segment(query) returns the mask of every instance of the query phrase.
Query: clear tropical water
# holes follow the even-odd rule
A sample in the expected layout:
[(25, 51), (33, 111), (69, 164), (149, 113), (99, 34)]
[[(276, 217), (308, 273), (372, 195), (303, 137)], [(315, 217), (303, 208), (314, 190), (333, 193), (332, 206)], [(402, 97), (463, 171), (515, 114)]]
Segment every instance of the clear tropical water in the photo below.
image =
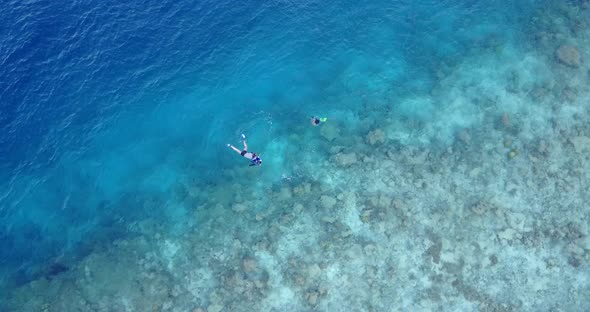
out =
[[(448, 206), (467, 206), (484, 192), (511, 201), (503, 208), (526, 216), (527, 223), (543, 232), (553, 222), (581, 226), (580, 237), (567, 242), (546, 241), (556, 254), (575, 244), (578, 266), (568, 265), (567, 251), (564, 262), (571, 287), (547, 299), (579, 312), (589, 308), (580, 290), (589, 291), (587, 230), (588, 210), (579, 204), (586, 194), (588, 161), (578, 160), (579, 180), (570, 181), (571, 213), (558, 221), (541, 219), (530, 213), (567, 205), (546, 197), (529, 203), (539, 191), (524, 178), (518, 194), (510, 197), (510, 185), (520, 185), (508, 174), (457, 196), (457, 200), (443, 199), (447, 182), (455, 179), (443, 173), (472, 175), (470, 163), (488, 163), (498, 172), (531, 171), (526, 147), (544, 136), (552, 144), (550, 133), (566, 130), (586, 138), (576, 122), (589, 116), (583, 97), (587, 80), (572, 84), (577, 97), (570, 106), (558, 109), (528, 96), (536, 87), (550, 85), (547, 90), (561, 94), (559, 74), (583, 78), (585, 67), (569, 75), (554, 59), (555, 45), (573, 41), (584, 57), (586, 53), (584, 26), (590, 19), (583, 1), (377, 1), (366, 3), (355, 1), (93, 1), (59, 2), (55, 1), (11, 1), (0, 6), (0, 285), (6, 295), (40, 280), (82, 279), (84, 260), (141, 237), (164, 241), (200, 237), (189, 240), (191, 246), (226, 246), (233, 236), (246, 245), (273, 227), (273, 222), (292, 212), (295, 204), (306, 200), (279, 195), (304, 184), (318, 185), (301, 215), (314, 203), (344, 191), (355, 193), (359, 205), (379, 194), (403, 198), (425, 213), (419, 232), (406, 234), (427, 237), (440, 219), (432, 206), (403, 190), (432, 184), (439, 209)], [(479, 147), (464, 151), (468, 171), (463, 164), (427, 164), (408, 175), (403, 163), (389, 171), (364, 163), (390, 152), (424, 151), (439, 155), (461, 143)], [(466, 301), (477, 301), (490, 309), (539, 310), (532, 302), (543, 295), (525, 293), (516, 299), (505, 299), (514, 281), (487, 289), (450, 283)], [(501, 132), (498, 141), (487, 144), (485, 135), (503, 112), (519, 123), (514, 141), (521, 141), (517, 166), (510, 155), (492, 156), (485, 144), (507, 145)], [(225, 146), (229, 143), (241, 147), (240, 134), (246, 133), (250, 149), (261, 153), (265, 165), (249, 169), (247, 162)], [(230, 300), (204, 295), (194, 302), (175, 302), (163, 310), (226, 306)], [(395, 290), (375, 302), (397, 302), (389, 311), (408, 307), (429, 310), (420, 296), (396, 301)], [(266, 293), (266, 305), (251, 309), (301, 310), (295, 296), (280, 300)], [(314, 300), (308, 292), (301, 300), (320, 310), (339, 310), (320, 289)], [(241, 223), (240, 202), (245, 202), (259, 223), (252, 227)], [(478, 309), (440, 295), (438, 305), (467, 310)], [(350, 169), (333, 149), (361, 154)], [(408, 181), (374, 184), (374, 177), (400, 175)], [(207, 223), (216, 218), (223, 218), (217, 236), (209, 237)], [(309, 126), (310, 115), (328, 116), (328, 122), (317, 129)], [(353, 221), (346, 223), (360, 240), (374, 239), (368, 231), (354, 231)], [(384, 131), (384, 139), (375, 144), (367, 138), (376, 128)], [(470, 246), (471, 242), (442, 238), (443, 246)], [(267, 267), (271, 288), (277, 289), (281, 283)], [(549, 34), (546, 44), (536, 35), (544, 26)], [(409, 249), (429, 248), (422, 243), (408, 240)], [(444, 256), (442, 262), (461, 263), (460, 256)], [(508, 233), (498, 224), (498, 245)], [(439, 172), (440, 180), (430, 181), (425, 172)], [(460, 226), (465, 215), (449, 213)], [(133, 304), (116, 310), (142, 310)], [(325, 212), (314, 210), (309, 214), (319, 218)], [(550, 174), (544, 184), (557, 183)], [(210, 270), (224, 275), (224, 267)], [(249, 253), (262, 264), (253, 248)], [(479, 237), (476, 229), (466, 236)], [(271, 205), (274, 213), (263, 213)], [(473, 181), (461, 181), (467, 188)], [(528, 271), (519, 278), (530, 278)]]

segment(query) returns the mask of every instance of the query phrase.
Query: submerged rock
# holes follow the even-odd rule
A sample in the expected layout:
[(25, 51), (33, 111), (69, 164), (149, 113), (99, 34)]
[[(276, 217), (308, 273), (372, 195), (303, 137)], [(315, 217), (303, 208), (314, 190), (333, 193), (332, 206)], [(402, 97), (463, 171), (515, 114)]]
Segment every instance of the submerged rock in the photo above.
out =
[(526, 216), (524, 214), (516, 212), (517, 213), (512, 213), (506, 214), (506, 217), (508, 225), (513, 229), (519, 231), (519, 232), (524, 231), (525, 227), (526, 220)]
[(520, 154), (520, 153), (519, 149), (515, 148), (513, 149), (508, 153), (508, 157), (509, 159), (513, 159)]
[(378, 143), (384, 143), (385, 141), (385, 133), (380, 129), (375, 129), (367, 134), (366, 138), (367, 142), (371, 145), (374, 145)]
[(505, 112), (500, 115), (494, 123), (494, 127), (495, 129), (501, 131), (505, 131), (514, 134), (519, 131), (519, 126), (518, 122), (514, 120), (513, 116), (509, 115), (509, 114)]
[(336, 222), (336, 218), (332, 216), (325, 216), (320, 219), (321, 222), (328, 223), (332, 224), (332, 223)]
[(549, 149), (549, 147), (546, 141), (544, 140), (540, 140), (536, 146), (536, 152), (537, 152), (542, 155), (546, 155), (548, 153)]
[(249, 208), (245, 204), (237, 203), (233, 205), (232, 206), (232, 210), (235, 212), (240, 213), (245, 211)]
[(349, 166), (357, 162), (357, 158), (355, 153), (340, 153), (332, 157), (332, 160), (335, 161), (338, 166), (340, 166), (344, 167)]
[(58, 263), (56, 262), (49, 266), (46, 276), (48, 279), (51, 279), (62, 273), (67, 272), (69, 269), (70, 268), (60, 263)]
[(336, 199), (330, 196), (324, 195), (322, 195), (320, 199), (320, 201), (323, 207), (327, 209), (329, 209), (333, 208), (337, 201), (336, 200)]
[(320, 135), (329, 141), (333, 141), (334, 139), (340, 135), (340, 131), (333, 123), (329, 123), (322, 126), (320, 131)]
[(582, 62), (581, 54), (575, 46), (567, 44), (563, 44), (556, 51), (556, 56), (559, 62), (568, 66), (573, 67), (577, 67), (581, 66)]
[(255, 271), (257, 268), (257, 263), (255, 259), (248, 257), (246, 257), (242, 259), (242, 267), (243, 271), (247, 273)]
[(503, 113), (500, 118), (499, 123), (503, 128), (509, 128), (513, 125), (512, 124), (510, 117), (507, 113)]
[(303, 183), (294, 187), (293, 192), (296, 196), (302, 196), (311, 192), (311, 184), (307, 183)]
[(577, 137), (570, 138), (569, 141), (573, 144), (574, 148), (577, 153), (582, 153), (588, 151), (590, 151), (590, 137), (582, 136), (575, 136)]
[(219, 304), (213, 304), (209, 306), (208, 305), (207, 312), (221, 312), (223, 310), (223, 306)]
[(471, 206), (471, 211), (480, 216), (484, 215), (485, 213), (491, 209), (490, 205), (483, 201), (478, 201), (478, 202)]
[(292, 192), (290, 188), (288, 187), (282, 187), (280, 191), (277, 195), (278, 199), (282, 201), (286, 201), (292, 198)]
[(511, 228), (507, 228), (498, 233), (498, 239), (499, 237), (500, 241), (509, 242), (513, 241), (515, 239), (520, 239), (521, 234)]
[(307, 301), (310, 305), (314, 306), (316, 305), (320, 295), (318, 291), (316, 290), (311, 290), (307, 292), (305, 296)]
[(329, 151), (332, 155), (339, 153), (346, 148), (343, 146), (332, 146)]
[(457, 134), (457, 138), (463, 143), (467, 145), (470, 143), (471, 139), (471, 137), (468, 129), (461, 129)]

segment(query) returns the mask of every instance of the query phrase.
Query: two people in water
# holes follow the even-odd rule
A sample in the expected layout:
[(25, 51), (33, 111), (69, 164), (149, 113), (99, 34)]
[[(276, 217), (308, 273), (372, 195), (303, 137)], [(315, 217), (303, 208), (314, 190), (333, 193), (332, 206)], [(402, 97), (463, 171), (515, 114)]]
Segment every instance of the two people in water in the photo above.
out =
[[(249, 159), (251, 162), (248, 166), (262, 166), (262, 161), (258, 154), (252, 152), (248, 152), (248, 146), (246, 140), (245, 134), (241, 134), (244, 147), (243, 150), (240, 150), (229, 143), (226, 145), (245, 158)], [(322, 118), (318, 117), (312, 116), (310, 120), (312, 126), (317, 126), (321, 123), (327, 121), (327, 118), (323, 117)]]

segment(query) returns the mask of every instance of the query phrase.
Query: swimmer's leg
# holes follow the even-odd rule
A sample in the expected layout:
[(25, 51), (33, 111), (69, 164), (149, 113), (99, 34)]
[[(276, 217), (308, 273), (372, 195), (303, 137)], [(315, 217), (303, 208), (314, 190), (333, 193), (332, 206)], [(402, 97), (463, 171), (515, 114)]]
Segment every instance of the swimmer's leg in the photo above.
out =
[(245, 149), (247, 152), (248, 148), (245, 135), (243, 133), (242, 135), (243, 143), (244, 147), (244, 151)]

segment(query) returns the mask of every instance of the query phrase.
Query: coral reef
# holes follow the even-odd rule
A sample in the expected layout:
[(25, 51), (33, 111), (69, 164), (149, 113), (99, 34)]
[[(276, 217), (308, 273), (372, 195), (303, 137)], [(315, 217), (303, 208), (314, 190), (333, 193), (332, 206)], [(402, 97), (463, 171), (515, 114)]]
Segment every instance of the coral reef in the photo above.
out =
[[(194, 186), (190, 179), (180, 182), (173, 203), (185, 209), (177, 224), (167, 224), (152, 217), (129, 226), (130, 235), (92, 253), (73, 265), (50, 267), (50, 275), (21, 286), (7, 297), (5, 311), (191, 311), (195, 312), (292, 311), (590, 311), (588, 278), (590, 274), (590, 214), (588, 204), (590, 185), (589, 66), (583, 61), (590, 32), (576, 22), (588, 23), (586, 3), (573, 1), (535, 16), (528, 43), (540, 49), (508, 55), (512, 46), (491, 37), (475, 58), (466, 52), (461, 59), (438, 68), (439, 74), (428, 95), (401, 95), (394, 115), (390, 103), (362, 98), (364, 107), (380, 107), (378, 112), (352, 108), (340, 109), (334, 115), (351, 122), (326, 122), (297, 136), (303, 144), (281, 144), (288, 166), (279, 161), (256, 171), (235, 167), (223, 172), (221, 182)], [(572, 43), (555, 49), (555, 38)], [(146, 201), (145, 206), (163, 205)]]

